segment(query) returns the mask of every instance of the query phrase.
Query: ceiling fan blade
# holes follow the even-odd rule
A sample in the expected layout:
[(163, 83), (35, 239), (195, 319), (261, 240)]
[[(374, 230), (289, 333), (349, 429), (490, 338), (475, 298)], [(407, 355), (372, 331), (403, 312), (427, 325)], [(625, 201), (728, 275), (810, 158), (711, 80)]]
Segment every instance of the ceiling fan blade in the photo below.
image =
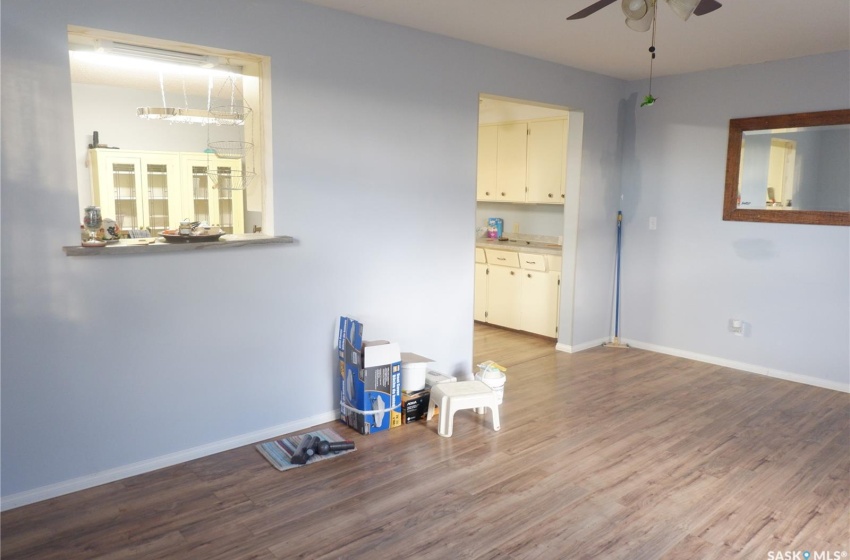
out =
[(584, 18), (615, 2), (618, 0), (598, 0), (598, 1), (583, 9), (566, 18), (568, 20), (575, 20)]
[(694, 11), (693, 14), (697, 16), (705, 15), (714, 11), (722, 7), (721, 3), (714, 0), (701, 0), (701, 1)]

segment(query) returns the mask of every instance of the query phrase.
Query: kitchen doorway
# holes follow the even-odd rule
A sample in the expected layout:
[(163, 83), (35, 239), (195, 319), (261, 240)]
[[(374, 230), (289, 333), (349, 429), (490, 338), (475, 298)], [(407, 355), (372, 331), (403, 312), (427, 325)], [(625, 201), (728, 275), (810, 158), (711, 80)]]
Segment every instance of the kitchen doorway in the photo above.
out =
[(537, 340), (550, 348), (553, 343), (560, 349), (569, 351), (572, 339), (575, 266), (582, 140), (583, 114), (567, 107), (484, 94), (479, 97), (476, 227), (476, 251), (474, 297), (474, 332), (473, 355), (476, 360), (488, 351), (489, 343), (499, 331), (518, 332), (518, 342)]

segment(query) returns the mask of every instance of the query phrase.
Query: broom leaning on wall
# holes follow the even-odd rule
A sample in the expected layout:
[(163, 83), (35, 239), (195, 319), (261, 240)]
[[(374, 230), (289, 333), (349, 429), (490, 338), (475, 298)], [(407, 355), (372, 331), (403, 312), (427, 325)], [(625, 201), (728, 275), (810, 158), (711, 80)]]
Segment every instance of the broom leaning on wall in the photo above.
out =
[(616, 256), (615, 279), (615, 308), (614, 335), (613, 340), (602, 345), (606, 347), (619, 348), (628, 348), (627, 344), (621, 342), (619, 338), (619, 320), (620, 288), (620, 263), (622, 236), (622, 211), (618, 211), (617, 218), (617, 239)]

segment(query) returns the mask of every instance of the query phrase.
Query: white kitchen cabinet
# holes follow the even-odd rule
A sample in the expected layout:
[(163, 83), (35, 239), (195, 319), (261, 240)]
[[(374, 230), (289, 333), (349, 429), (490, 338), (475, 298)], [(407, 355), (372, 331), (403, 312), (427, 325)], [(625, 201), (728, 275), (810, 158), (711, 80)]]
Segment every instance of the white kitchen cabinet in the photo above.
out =
[(487, 322), (493, 324), (510, 328), (519, 328), (521, 307), (520, 275), (521, 269), (511, 267), (495, 265), (489, 265), (487, 300)]
[(476, 248), (474, 311), (474, 320), (529, 332), (557, 339), (559, 323), (560, 274), (561, 256), (517, 252), (505, 250)]
[(523, 269), (520, 285), (521, 292), (520, 303), (521, 308), (519, 329), (549, 337), (557, 338), (559, 310), (560, 274), (556, 272), (542, 272)]
[(486, 322), (487, 316), (488, 278), (488, 269), (486, 256), (483, 248), (476, 247), (475, 252), (475, 267), (474, 290), (474, 320), (484, 322)]
[(148, 152), (108, 149), (91, 149), (90, 156), (94, 204), (101, 207), (102, 216), (114, 219), (123, 230), (149, 228), (154, 235), (179, 222), (181, 214), (180, 185), (180, 159), (177, 154), (165, 152)]
[(488, 265), (485, 263), (480, 263), (476, 262), (475, 267), (474, 292), (474, 321), (486, 322), (487, 320), (488, 282)]
[[(242, 168), (240, 159), (221, 158), (210, 154), (188, 155), (181, 157), (183, 176), (183, 182), (186, 187), (183, 191), (183, 207), (184, 217), (194, 221), (205, 221), (212, 225), (217, 225), (227, 233), (244, 233), (244, 206), (243, 191), (230, 189), (230, 177), (241, 177)], [(217, 180), (213, 180), (210, 175), (210, 169)]]
[(479, 126), (478, 143), (477, 191), (477, 200), (496, 200), (496, 192), (498, 127), (494, 125)]
[[(138, 151), (107, 149), (91, 149), (90, 153), (92, 176), (93, 203), (100, 207), (103, 217), (114, 218), (122, 230), (149, 228), (152, 234), (156, 235), (166, 228), (176, 228), (181, 220), (203, 221), (219, 226), (227, 233), (244, 233), (244, 212), (243, 191), (220, 188), (229, 186), (229, 175), (237, 176), (241, 174), (241, 160), (223, 158), (203, 153)], [(210, 166), (220, 179), (215, 189), (208, 175)]]
[(565, 194), (567, 134), (567, 119), (559, 118), (479, 126), (477, 197), (478, 201), (490, 201), (522, 203), (564, 204)]
[(527, 151), (527, 125), (525, 122), (499, 125), (497, 139), (497, 164), (496, 183), (497, 187), (496, 200), (503, 202), (525, 202), (526, 196), (526, 179), (527, 171), (526, 167)]
[(562, 119), (557, 120), (535, 121), (527, 123), (529, 128), (527, 151), (527, 201), (533, 203), (564, 204), (565, 194), (567, 138), (566, 132), (566, 120)]

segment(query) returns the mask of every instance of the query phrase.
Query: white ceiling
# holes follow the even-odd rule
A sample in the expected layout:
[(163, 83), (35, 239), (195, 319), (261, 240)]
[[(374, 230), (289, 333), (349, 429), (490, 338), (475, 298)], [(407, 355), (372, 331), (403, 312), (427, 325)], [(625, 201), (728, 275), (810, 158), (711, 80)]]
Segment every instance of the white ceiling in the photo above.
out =
[[(305, 0), (310, 3), (393, 23), (627, 80), (646, 79), (649, 72), (651, 32), (639, 33), (626, 28), (619, 0), (583, 20), (565, 21), (568, 17), (596, 0)], [(681, 21), (664, 2), (659, 2), (656, 35), (657, 56), (653, 68), (654, 77), (777, 60), (850, 49), (850, 0), (720, 0), (724, 7), (712, 13)]]

